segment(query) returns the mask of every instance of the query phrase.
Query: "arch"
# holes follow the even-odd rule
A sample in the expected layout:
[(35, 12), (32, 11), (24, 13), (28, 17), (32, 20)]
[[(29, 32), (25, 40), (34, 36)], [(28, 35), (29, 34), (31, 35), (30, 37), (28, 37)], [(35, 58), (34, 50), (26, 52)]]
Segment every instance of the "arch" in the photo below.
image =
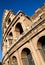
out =
[(21, 53), (21, 60), (22, 58), (23, 65), (35, 65), (34, 62), (34, 61), (31, 54), (30, 50), (28, 48), (24, 48)]
[(9, 17), (8, 21), (8, 25), (11, 21), (11, 20)]
[(12, 38), (13, 34), (12, 31), (11, 33), (10, 31), (9, 36), (11, 36)]
[(7, 61), (8, 65), (9, 65), (9, 61)]
[(14, 55), (12, 58), (12, 65), (18, 65), (17, 60), (17, 59)]
[(9, 18), (5, 21), (7, 21), (6, 24), (5, 28), (7, 28), (9, 25), (11, 21), (11, 19)]
[(13, 33), (11, 31), (8, 36), (9, 45), (11, 45), (13, 42)]
[(23, 29), (21, 23), (17, 22), (19, 23), (16, 24), (15, 31), (21, 34), (23, 33)]
[(38, 39), (37, 45), (38, 49), (40, 52), (45, 62), (45, 35), (41, 37)]

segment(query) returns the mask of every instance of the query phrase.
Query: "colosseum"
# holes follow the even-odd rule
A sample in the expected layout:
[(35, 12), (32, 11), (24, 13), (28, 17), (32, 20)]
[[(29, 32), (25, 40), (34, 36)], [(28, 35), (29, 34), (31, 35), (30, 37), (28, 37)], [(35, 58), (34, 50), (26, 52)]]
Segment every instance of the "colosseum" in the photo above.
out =
[(13, 14), (15, 13), (11, 10), (5, 10), (3, 15), (2, 22), (2, 56), (3, 54), (2, 59), (2, 65), (45, 65), (45, 4), (40, 8), (39, 8), (35, 11), (34, 15), (30, 17), (25, 14), (21, 11), (20, 10), (17, 14)]

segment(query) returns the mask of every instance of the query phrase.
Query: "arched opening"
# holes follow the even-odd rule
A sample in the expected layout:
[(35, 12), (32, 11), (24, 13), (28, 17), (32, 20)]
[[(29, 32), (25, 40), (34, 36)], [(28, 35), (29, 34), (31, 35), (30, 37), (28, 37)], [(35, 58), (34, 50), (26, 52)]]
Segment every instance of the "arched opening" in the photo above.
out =
[(7, 62), (8, 64), (9, 65), (9, 61)]
[(45, 62), (45, 36), (41, 36), (43, 37), (40, 37), (37, 44), (38, 48), (38, 49), (40, 52)]
[(13, 34), (14, 33), (10, 32), (8, 37), (9, 43), (9, 45), (11, 45), (13, 40)]
[(10, 31), (9, 36), (13, 36), (12, 31), (11, 33)]
[(17, 60), (15, 56), (13, 56), (12, 59), (12, 65), (18, 65)]
[(23, 33), (23, 29), (20, 23), (17, 23), (16, 28), (15, 27), (16, 32), (20, 33), (21, 35)]
[(21, 56), (21, 60), (22, 58), (23, 65), (35, 65), (34, 62), (34, 61), (31, 54), (30, 50), (28, 48), (24, 48), (22, 51)]
[(10, 17), (9, 19), (5, 20), (8, 21), (4, 24), (7, 25), (5, 27), (6, 29), (9, 25), (11, 21)]
[(8, 25), (11, 21), (11, 20), (9, 17), (8, 21)]

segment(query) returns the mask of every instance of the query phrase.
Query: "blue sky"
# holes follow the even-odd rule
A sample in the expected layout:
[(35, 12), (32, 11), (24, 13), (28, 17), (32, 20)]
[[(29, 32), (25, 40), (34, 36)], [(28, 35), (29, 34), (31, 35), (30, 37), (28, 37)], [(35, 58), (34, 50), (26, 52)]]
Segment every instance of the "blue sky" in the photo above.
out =
[(43, 6), (43, 4), (45, 1), (45, 0), (0, 0), (0, 61), (2, 61), (2, 52), (1, 48), (2, 40), (2, 16), (5, 9), (11, 10), (10, 9), (14, 10), (15, 15), (19, 10), (21, 10), (26, 14), (29, 16), (33, 15), (36, 9), (42, 6)]

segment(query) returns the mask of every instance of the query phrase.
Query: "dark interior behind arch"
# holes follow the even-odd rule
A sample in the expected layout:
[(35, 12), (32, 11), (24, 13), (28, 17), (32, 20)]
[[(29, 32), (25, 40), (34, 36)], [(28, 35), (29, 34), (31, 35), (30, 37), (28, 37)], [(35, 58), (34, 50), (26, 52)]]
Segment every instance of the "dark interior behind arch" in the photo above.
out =
[(16, 31), (19, 32), (20, 32), (21, 35), (23, 33), (23, 29), (21, 23), (17, 23), (16, 27)]

